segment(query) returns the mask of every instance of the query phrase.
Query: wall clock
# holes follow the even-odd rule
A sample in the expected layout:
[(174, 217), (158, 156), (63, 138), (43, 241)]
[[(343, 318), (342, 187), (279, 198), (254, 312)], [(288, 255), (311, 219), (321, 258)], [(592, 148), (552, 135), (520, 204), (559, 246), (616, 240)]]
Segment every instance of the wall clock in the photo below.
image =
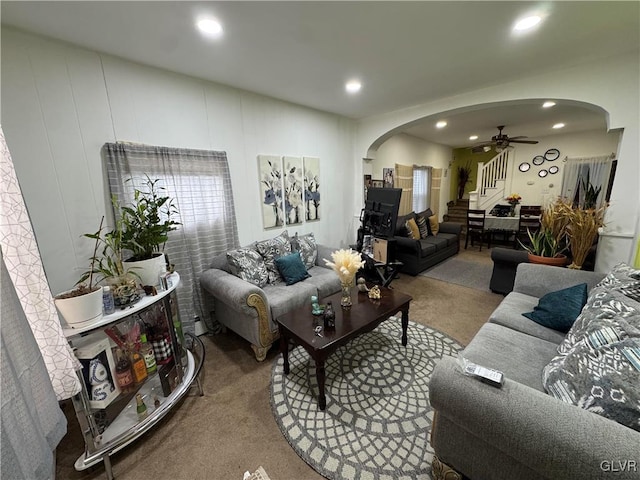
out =
[(541, 169), (538, 173), (538, 176), (542, 178), (546, 177), (548, 173), (549, 172), (545, 169)]
[(559, 150), (555, 148), (551, 148), (546, 151), (544, 155), (544, 159), (548, 161), (553, 161), (559, 158), (560, 154)]
[(522, 162), (518, 167), (520, 172), (525, 172), (529, 170), (531, 166), (530, 165), (528, 162)]
[(537, 166), (538, 166), (544, 163), (545, 159), (545, 157), (541, 155), (540, 155), (533, 157), (532, 163)]
[(548, 170), (549, 173), (551, 174), (555, 174), (559, 171), (559, 167), (555, 165), (552, 165)]

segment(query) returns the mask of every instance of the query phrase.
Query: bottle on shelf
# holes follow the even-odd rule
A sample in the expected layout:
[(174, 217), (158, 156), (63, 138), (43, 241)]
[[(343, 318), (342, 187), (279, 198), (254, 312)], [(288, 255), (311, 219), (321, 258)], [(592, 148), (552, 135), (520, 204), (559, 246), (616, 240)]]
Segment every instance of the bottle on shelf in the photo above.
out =
[(127, 392), (131, 391), (135, 384), (130, 360), (127, 354), (122, 349), (116, 349), (116, 356), (117, 360), (116, 367), (116, 380), (122, 392)]
[(107, 315), (111, 314), (115, 312), (115, 302), (113, 294), (111, 290), (110, 286), (103, 286), (103, 306), (104, 314)]
[(137, 395), (136, 393), (136, 409), (139, 422), (141, 420), (142, 420), (148, 416), (148, 410), (146, 405), (144, 402), (142, 395), (138, 393)]
[(131, 358), (132, 368), (134, 379), (136, 384), (139, 384), (145, 381), (148, 375), (145, 361), (141, 354), (137, 351), (132, 349), (131, 352)]
[(140, 352), (144, 359), (145, 364), (147, 372), (149, 375), (157, 372), (157, 364), (155, 359), (155, 355), (152, 347), (148, 342), (146, 333), (141, 333), (140, 338), (141, 343), (140, 346)]

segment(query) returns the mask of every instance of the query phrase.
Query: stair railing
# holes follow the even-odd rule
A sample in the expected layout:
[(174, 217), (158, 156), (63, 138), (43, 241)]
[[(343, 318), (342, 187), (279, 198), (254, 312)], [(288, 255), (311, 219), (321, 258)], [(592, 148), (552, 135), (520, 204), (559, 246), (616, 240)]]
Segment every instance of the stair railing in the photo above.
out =
[(479, 180), (477, 184), (480, 195), (486, 195), (487, 188), (495, 188), (497, 181), (506, 179), (509, 154), (509, 150), (505, 149), (481, 167), (478, 173)]

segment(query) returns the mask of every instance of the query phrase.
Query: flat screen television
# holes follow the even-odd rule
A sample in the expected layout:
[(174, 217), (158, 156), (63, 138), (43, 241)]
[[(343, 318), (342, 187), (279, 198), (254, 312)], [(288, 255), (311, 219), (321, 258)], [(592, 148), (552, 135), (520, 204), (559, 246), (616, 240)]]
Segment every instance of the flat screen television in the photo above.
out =
[(366, 232), (375, 236), (389, 238), (394, 236), (396, 224), (397, 220), (402, 189), (398, 188), (368, 188), (367, 195), (364, 208), (361, 215), (362, 227)]

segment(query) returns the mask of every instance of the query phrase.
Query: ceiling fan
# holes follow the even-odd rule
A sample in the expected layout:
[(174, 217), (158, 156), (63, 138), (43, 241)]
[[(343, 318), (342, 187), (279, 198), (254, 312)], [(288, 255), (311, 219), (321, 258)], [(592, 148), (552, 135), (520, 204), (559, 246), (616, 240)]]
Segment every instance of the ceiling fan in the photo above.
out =
[(511, 145), (509, 143), (514, 143), (535, 144), (540, 143), (536, 140), (524, 140), (529, 137), (523, 136), (509, 137), (508, 135), (502, 133), (504, 126), (498, 126), (499, 133), (491, 138), (491, 141), (481, 143), (471, 147), (472, 153), (479, 153), (488, 152), (492, 146), (495, 148), (496, 152), (500, 152)]

